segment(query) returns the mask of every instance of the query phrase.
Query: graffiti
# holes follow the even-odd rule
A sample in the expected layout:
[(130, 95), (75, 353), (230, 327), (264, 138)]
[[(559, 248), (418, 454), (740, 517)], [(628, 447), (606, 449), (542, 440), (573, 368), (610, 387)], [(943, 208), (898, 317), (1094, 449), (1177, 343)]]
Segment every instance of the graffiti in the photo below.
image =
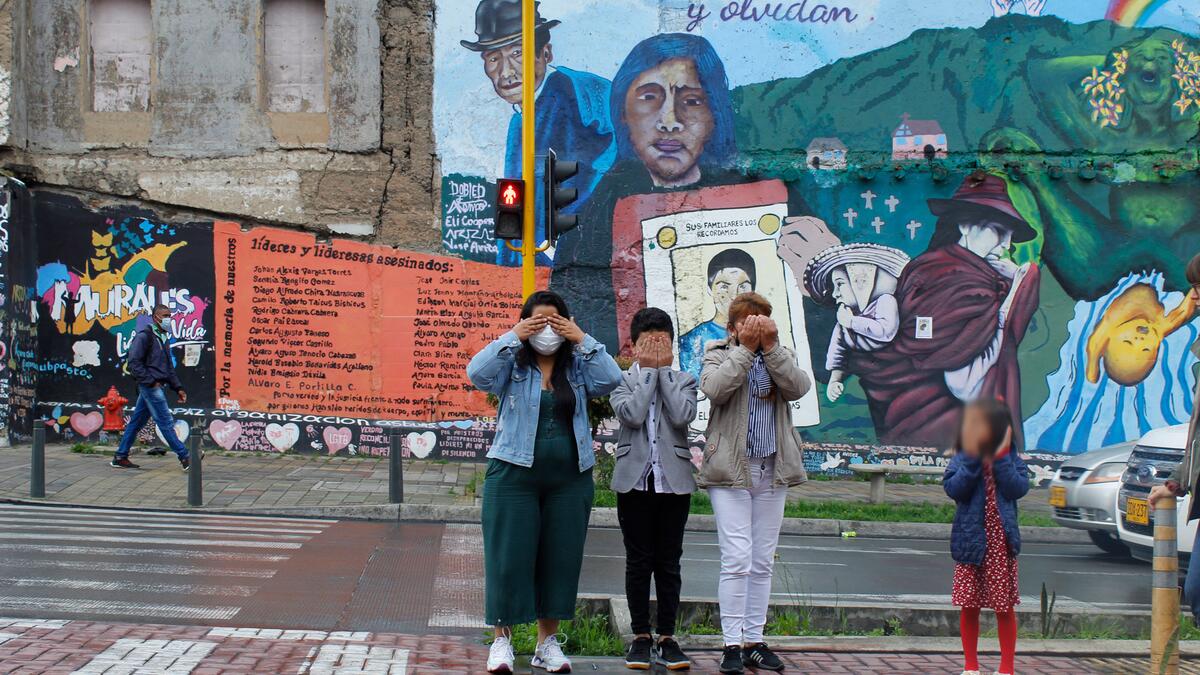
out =
[[(756, 23), (761, 22), (821, 23), (825, 24), (841, 22), (849, 24), (859, 19), (860, 14), (849, 7), (842, 7), (816, 3), (809, 4), (808, 0), (801, 0), (797, 2), (775, 2), (752, 0), (742, 0), (724, 3), (716, 13), (721, 22), (739, 21)], [(690, 20), (687, 26), (687, 31), (692, 32), (702, 27), (703, 22), (713, 16), (713, 12), (705, 7), (705, 3), (689, 3), (687, 15)]]
[(443, 202), (442, 206), (443, 220), (443, 245), (447, 253), (468, 260), (492, 262), (497, 259), (497, 244), (493, 236), (495, 223), (491, 205), (495, 203), (495, 184), (474, 177), (454, 175), (443, 179)]

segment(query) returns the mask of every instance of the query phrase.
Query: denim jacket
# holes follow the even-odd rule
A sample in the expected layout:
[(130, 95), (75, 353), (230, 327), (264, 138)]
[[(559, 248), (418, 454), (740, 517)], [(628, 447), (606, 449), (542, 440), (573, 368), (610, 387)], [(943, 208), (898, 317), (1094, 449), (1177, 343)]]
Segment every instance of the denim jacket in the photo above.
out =
[[(499, 400), (497, 432), (487, 456), (524, 467), (532, 467), (534, 459), (534, 447), (541, 396), (542, 377), (535, 363), (525, 367), (517, 365), (515, 356), (523, 344), (511, 330), (490, 344), (472, 358), (467, 367), (467, 376), (478, 389), (496, 395)], [(576, 404), (573, 419), (573, 429), (578, 449), (580, 472), (593, 468), (595, 460), (587, 403), (588, 398), (606, 395), (616, 388), (621, 378), (621, 370), (602, 344), (586, 334), (581, 343), (574, 348), (574, 356), (567, 378), (574, 392)]]

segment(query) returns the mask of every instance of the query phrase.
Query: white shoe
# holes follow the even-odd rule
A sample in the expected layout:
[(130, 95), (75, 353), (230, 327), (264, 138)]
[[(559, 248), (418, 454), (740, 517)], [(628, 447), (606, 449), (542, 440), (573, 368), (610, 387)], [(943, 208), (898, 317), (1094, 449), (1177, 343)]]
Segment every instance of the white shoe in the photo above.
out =
[(548, 673), (571, 673), (571, 663), (564, 653), (556, 636), (550, 635), (535, 649), (535, 654), (530, 664), (532, 667), (545, 669)]
[(514, 653), (510, 638), (506, 637), (496, 637), (491, 645), (487, 665), (487, 673), (508, 674), (513, 673), (514, 665)]

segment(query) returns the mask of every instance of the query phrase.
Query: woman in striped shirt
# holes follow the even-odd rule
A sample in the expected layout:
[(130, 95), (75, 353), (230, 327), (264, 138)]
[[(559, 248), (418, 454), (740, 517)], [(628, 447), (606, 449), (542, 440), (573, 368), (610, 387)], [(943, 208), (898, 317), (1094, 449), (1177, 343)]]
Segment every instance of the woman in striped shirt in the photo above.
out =
[(725, 648), (721, 673), (742, 673), (744, 666), (779, 671), (784, 666), (765, 644), (763, 633), (769, 601), (774, 557), (788, 488), (806, 481), (799, 436), (791, 423), (790, 402), (802, 398), (812, 386), (809, 376), (800, 370), (793, 351), (779, 343), (778, 327), (770, 317), (772, 305), (761, 295), (746, 292), (732, 300), (729, 309), (728, 339), (711, 342), (706, 346), (700, 388), (711, 404), (704, 459), (698, 483), (708, 490), (717, 522), (722, 561), (718, 591)]

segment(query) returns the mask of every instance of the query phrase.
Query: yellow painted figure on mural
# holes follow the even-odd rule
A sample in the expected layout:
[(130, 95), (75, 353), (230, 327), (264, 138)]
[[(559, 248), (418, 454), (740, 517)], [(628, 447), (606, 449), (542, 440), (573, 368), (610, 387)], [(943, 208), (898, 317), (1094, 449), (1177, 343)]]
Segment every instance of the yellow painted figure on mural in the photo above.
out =
[(1190, 321), (1196, 311), (1196, 302), (1190, 293), (1168, 314), (1154, 287), (1144, 284), (1136, 284), (1123, 292), (1111, 304), (1088, 340), (1086, 352), (1086, 375), (1089, 382), (1099, 382), (1101, 360), (1105, 371), (1112, 380), (1124, 386), (1136, 385), (1147, 377), (1157, 361), (1161, 344), (1167, 336)]

